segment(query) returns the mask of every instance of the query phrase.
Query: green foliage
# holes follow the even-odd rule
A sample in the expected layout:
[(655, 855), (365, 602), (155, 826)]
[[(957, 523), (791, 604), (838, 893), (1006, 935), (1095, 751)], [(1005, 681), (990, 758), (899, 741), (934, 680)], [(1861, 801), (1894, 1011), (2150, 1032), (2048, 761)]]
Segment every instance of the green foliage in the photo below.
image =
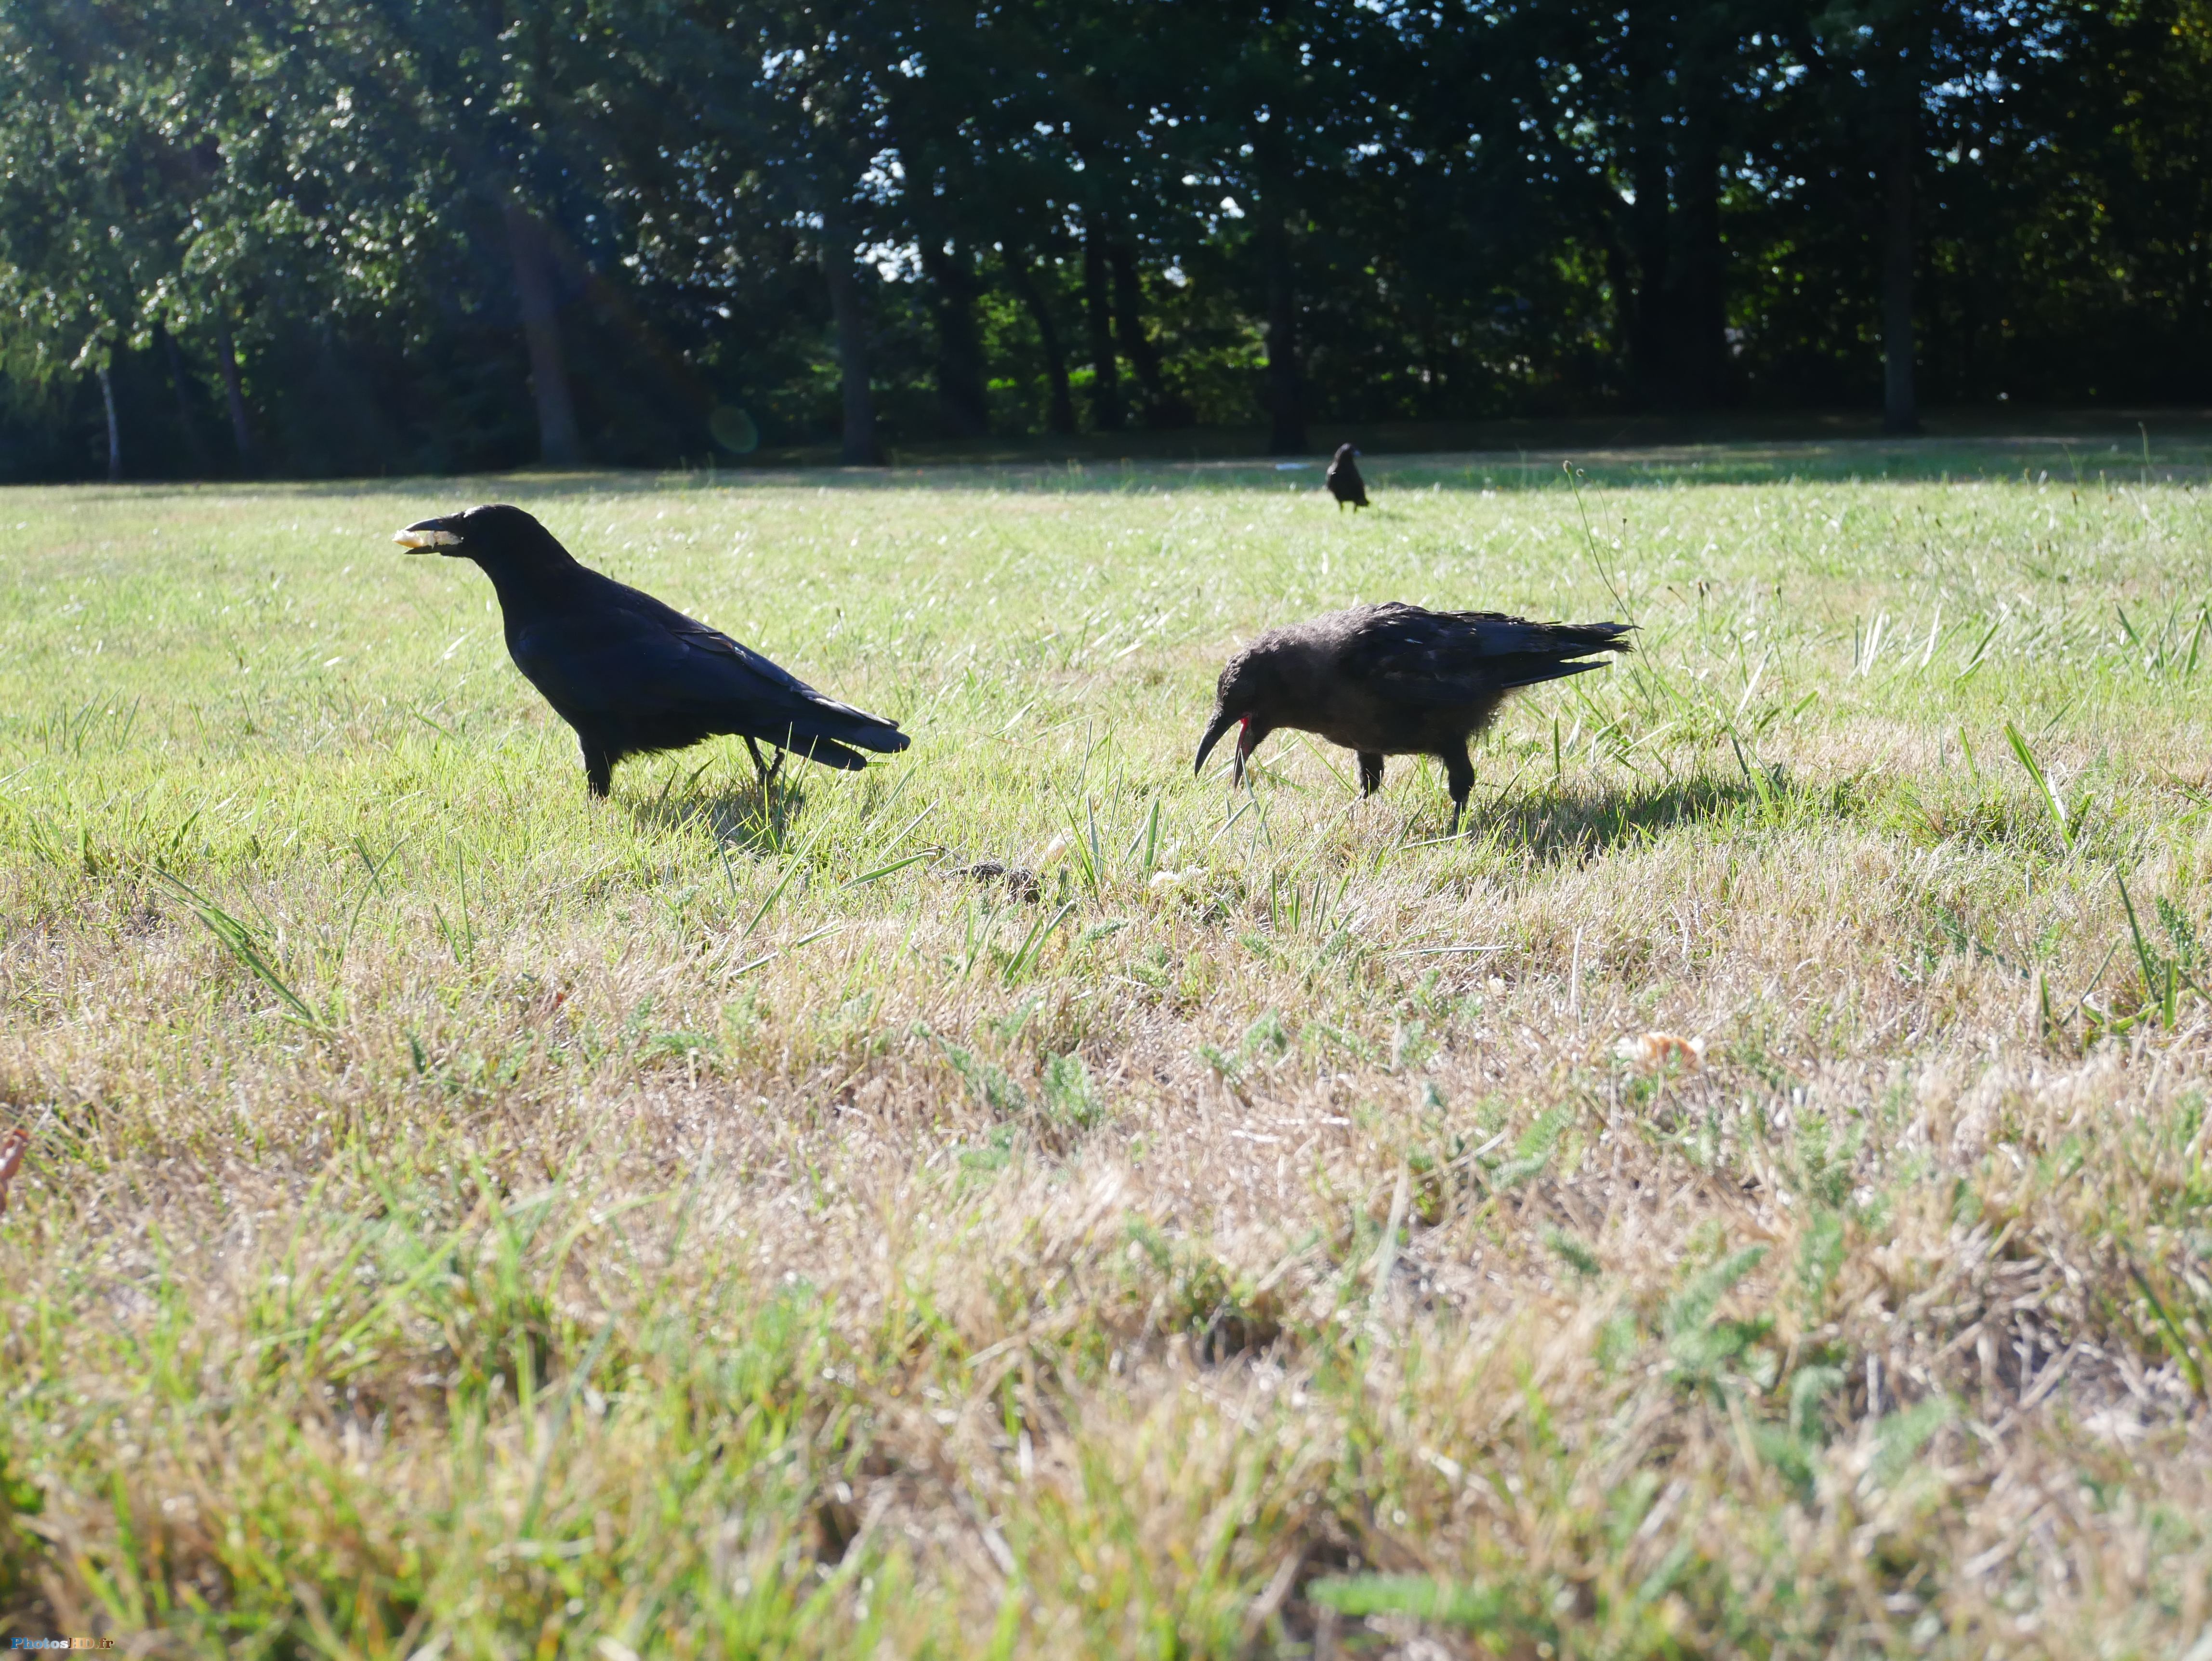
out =
[[(319, 473), (514, 465), (552, 442), (556, 382), (570, 382), (586, 447), (602, 460), (710, 465), (807, 453), (842, 435), (841, 352), (862, 373), (885, 436), (905, 446), (1015, 434), (1090, 439), (1109, 459), (1192, 423), (1250, 428), (1301, 449), (1308, 411), (1362, 426), (1644, 407), (1871, 404), (1869, 227), (1883, 222), (1882, 165), (1899, 110), (1917, 110), (1919, 313), (1951, 320), (1918, 368), (1935, 397), (2181, 400), (2203, 379), (2206, 344), (2194, 310), (2206, 197), (2199, 129), (2153, 113), (2203, 107), (2212, 70), (2189, 0), (2124, 6), (1844, 3), (1778, 19), (1744, 0), (1630, 35), (1588, 1), (1389, 14), (1346, 0), (1297, 7), (1147, 10), (1090, 0), (1052, 10), (770, 0), (628, 12), (556, 0), (490, 13), (410, 0), (370, 8), (298, 0), (23, 0), (0, 23), (0, 386), (27, 436), (15, 470), (75, 472), (102, 418), (83, 386), (100, 374), (119, 406), (125, 467), (145, 477), (277, 465)], [(1793, 798), (1756, 751), (1771, 720), (1719, 714), (1750, 813), (1778, 825)], [(1297, 364), (1286, 378), (1270, 346), (1270, 293), (1293, 304)], [(544, 289), (552, 301), (526, 344), (516, 296)], [(1107, 849), (1085, 840), (1070, 868), (1092, 884)], [(1441, 104), (1424, 94), (1442, 73), (1467, 92)], [(1158, 843), (1139, 834), (1128, 857), (1154, 869)], [(2142, 636), (2160, 672), (2185, 658)]]
[(1249, 1069), (1268, 1070), (1280, 1064), (1290, 1051), (1291, 1036), (1280, 1015), (1272, 1010), (1264, 1012), (1250, 1023), (1234, 1052), (1224, 1052), (1211, 1043), (1200, 1046), (1200, 1055), (1212, 1070), (1226, 1082), (1240, 1082)]
[(39, 1561), (44, 1552), (44, 1541), (21, 1520), (38, 1517), (44, 1508), (44, 1495), (37, 1486), (19, 1474), (16, 1463), (20, 1457), (4, 1434), (0, 1433), (0, 1608), (16, 1608), (35, 1585)]
[(1552, 1227), (1546, 1230), (1543, 1237), (1546, 1245), (1578, 1275), (1586, 1280), (1595, 1280), (1603, 1273), (1603, 1264), (1595, 1252), (1583, 1241), (1562, 1229)]
[(1669, 1299), (1662, 1312), (1661, 1328), (1673, 1376), (1682, 1383), (1716, 1392), (1747, 1382), (1761, 1390), (1773, 1384), (1775, 1358), (1758, 1347), (1773, 1327), (1772, 1316), (1762, 1314), (1747, 1318), (1728, 1317), (1720, 1313), (1721, 1303), (1766, 1255), (1765, 1245), (1741, 1248), (1696, 1273)]
[(1844, 1260), (1846, 1241), (1844, 1218), (1839, 1211), (1826, 1206), (1813, 1210), (1807, 1218), (1800, 1240), (1796, 1269), (1799, 1291), (1809, 1316), (1817, 1318), (1825, 1309), (1827, 1295)]
[(1104, 1116), (1104, 1104), (1089, 1068), (1079, 1054), (1048, 1056), (1042, 1068), (1042, 1086), (1048, 1114), (1057, 1123), (1073, 1132), (1093, 1129)]
[(1870, 1472), (1875, 1481), (1886, 1486), (1894, 1485), (1905, 1475), (1934, 1434), (1959, 1418), (1958, 1405), (1947, 1396), (1935, 1396), (1882, 1418), (1876, 1427), (1875, 1452)]
[(1515, 1143), (1511, 1156), (1496, 1164), (1490, 1174), (1491, 1184), (1499, 1191), (1507, 1191), (1534, 1178), (1547, 1168), (1565, 1131), (1575, 1122), (1573, 1109), (1562, 1105), (1549, 1110), (1536, 1119)]
[(1504, 1637), (1514, 1632), (1512, 1600), (1498, 1591), (1454, 1586), (1417, 1577), (1376, 1575), (1322, 1578), (1314, 1584), (1311, 1594), (1315, 1602), (1348, 1615), (1401, 1615), (1466, 1631)]
[(1032, 1110), (1029, 1097), (1002, 1068), (976, 1055), (973, 1050), (939, 1037), (936, 1040), (941, 1052), (981, 1106), (1003, 1118), (1027, 1116)]

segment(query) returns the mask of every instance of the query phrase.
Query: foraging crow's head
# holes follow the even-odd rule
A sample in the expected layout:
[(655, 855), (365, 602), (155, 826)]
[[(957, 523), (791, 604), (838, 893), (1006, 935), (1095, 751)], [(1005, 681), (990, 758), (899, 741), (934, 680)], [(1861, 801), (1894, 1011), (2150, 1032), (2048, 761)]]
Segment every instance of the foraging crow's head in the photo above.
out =
[(421, 520), (396, 533), (394, 538), (409, 554), (436, 554), (471, 558), (484, 567), (519, 572), (539, 567), (570, 563), (570, 557), (555, 538), (527, 512), (509, 505), (485, 505), (457, 514)]
[(1362, 453), (1354, 445), (1347, 442), (1340, 446), (1334, 454), (1334, 459), (1340, 462), (1348, 458), (1357, 457)]
[(1201, 774), (1208, 754), (1231, 725), (1242, 723), (1233, 760), (1233, 780), (1241, 784), (1249, 757), (1276, 724), (1273, 716), (1284, 691), (1278, 648), (1271, 639), (1263, 638), (1234, 656), (1218, 678), (1216, 709), (1200, 740), (1193, 770)]

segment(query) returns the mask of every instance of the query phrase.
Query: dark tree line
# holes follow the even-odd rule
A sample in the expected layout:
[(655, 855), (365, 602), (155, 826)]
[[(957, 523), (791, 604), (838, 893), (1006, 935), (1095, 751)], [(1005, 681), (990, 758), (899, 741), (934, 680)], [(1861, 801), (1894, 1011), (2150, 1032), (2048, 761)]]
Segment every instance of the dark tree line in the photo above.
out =
[(1600, 411), (1863, 406), (1909, 429), (1922, 400), (2202, 401), (2212, 379), (2212, 0), (15, 0), (0, 12), (0, 478), (373, 472), (578, 462), (642, 463), (833, 440), (848, 461), (876, 459), (886, 441), (1243, 423), (1297, 452), (1313, 426)]

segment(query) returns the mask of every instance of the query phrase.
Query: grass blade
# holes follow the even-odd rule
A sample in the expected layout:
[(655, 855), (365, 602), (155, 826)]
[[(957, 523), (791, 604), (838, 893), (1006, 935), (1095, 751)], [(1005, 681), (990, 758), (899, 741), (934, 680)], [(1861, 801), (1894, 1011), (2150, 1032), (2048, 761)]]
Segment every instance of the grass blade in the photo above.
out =
[(1003, 978), (1006, 984), (1012, 986), (1028, 965), (1032, 964), (1046, 941), (1072, 912), (1077, 909), (1077, 902), (1070, 901), (1064, 904), (1049, 921), (1035, 926), (1005, 970)]
[(926, 849), (882, 866), (848, 880), (842, 885), (848, 890), (856, 889), (885, 876), (936, 856), (937, 849)]
[(2062, 841), (2069, 853), (2074, 849), (2076, 824), (2069, 821), (2068, 811), (2062, 797), (2039, 765), (2027, 742), (2012, 721), (2006, 721), (2003, 731), (2015, 755), (2041, 794)]
[(247, 927), (177, 877), (157, 871), (156, 877), (173, 889), (217, 939), (235, 958), (279, 998), (289, 1015), (299, 1023), (319, 1031), (326, 1025), (289, 985), (270, 963)]
[(2123, 902), (2148, 1000), (2160, 1001), (2159, 966), (2156, 956), (2146, 940), (2124, 879), (2116, 871), (2115, 877)]
[(2200, 1399), (2207, 1395), (2205, 1375), (2195, 1349), (2138, 1266), (2131, 1262), (2128, 1266), (2130, 1277), (2149, 1303), (2161, 1329), (2161, 1332), (2176, 1361)]

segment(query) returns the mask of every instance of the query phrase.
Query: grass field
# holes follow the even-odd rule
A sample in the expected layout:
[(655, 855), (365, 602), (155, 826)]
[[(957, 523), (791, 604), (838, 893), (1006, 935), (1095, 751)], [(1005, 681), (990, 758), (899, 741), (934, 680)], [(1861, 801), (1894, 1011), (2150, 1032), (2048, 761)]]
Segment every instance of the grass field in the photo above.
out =
[[(2212, 1610), (2212, 1177), (2205, 1161), (2212, 1035), (2212, 512), (2202, 441), (2148, 453), (2013, 445), (1695, 451), (1593, 466), (1578, 495), (1540, 458), (1376, 458), (1375, 512), (1340, 515), (1302, 474), (1255, 465), (8, 493), (0, 514), (0, 1118), (31, 1135), (0, 1231), (0, 1605), (8, 1637), (113, 1635), (137, 1653), (294, 1656), (2204, 1656)], [(401, 559), (389, 532), (423, 514), (498, 497), (530, 506), (574, 550), (910, 728), (914, 749), (860, 776), (805, 770), (763, 802), (734, 743), (625, 766), (595, 806), (568, 734), (507, 662), (487, 582), (463, 562)], [(1278, 737), (1247, 794), (1188, 767), (1220, 661), (1267, 623), (1384, 597), (1640, 624), (1635, 658), (1515, 703), (1480, 751), (1472, 835), (1449, 843), (1436, 769), (1406, 761), (1362, 804), (1343, 755)], [(967, 871), (988, 860), (1036, 870), (1036, 889)]]

